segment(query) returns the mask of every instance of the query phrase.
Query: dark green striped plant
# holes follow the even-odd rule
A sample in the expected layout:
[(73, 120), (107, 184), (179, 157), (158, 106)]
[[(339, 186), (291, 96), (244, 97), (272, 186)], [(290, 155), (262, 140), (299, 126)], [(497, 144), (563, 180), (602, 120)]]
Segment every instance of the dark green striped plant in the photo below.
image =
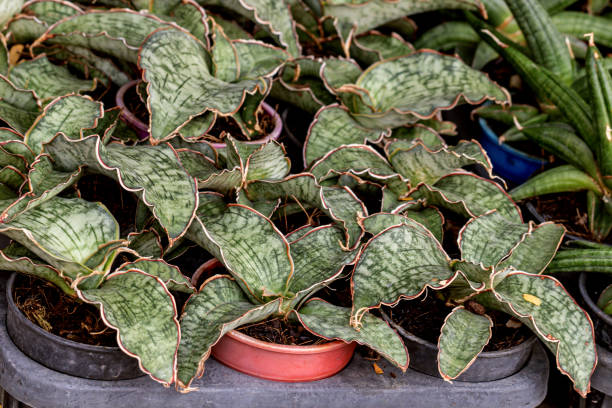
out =
[(449, 381), (456, 378), (469, 367), (491, 338), (492, 321), (481, 309), (502, 311), (519, 320), (533, 331), (555, 355), (559, 370), (571, 378), (577, 391), (583, 396), (589, 392), (591, 375), (597, 361), (592, 324), (588, 316), (576, 303), (555, 278), (541, 274), (553, 257), (563, 237), (564, 227), (550, 223), (535, 225), (510, 220), (495, 210), (483, 215), (472, 219), (460, 231), (458, 242), (461, 255), (460, 259), (451, 259), (433, 234), (421, 224), (409, 218), (398, 215), (376, 214), (363, 220), (366, 230), (375, 235), (364, 246), (357, 260), (352, 280), (353, 299), (352, 326), (359, 328), (364, 314), (383, 305), (394, 306), (402, 299), (416, 299), (429, 289), (439, 291), (446, 301), (456, 306), (446, 319), (438, 341), (438, 365), (441, 377)]
[[(518, 124), (522, 133), (548, 151), (567, 163), (541, 173), (510, 192), (516, 200), (546, 194), (577, 191), (587, 191), (587, 209), (589, 230), (598, 241), (604, 239), (612, 229), (611, 180), (612, 173), (611, 122), (612, 78), (591, 35), (586, 59), (585, 74), (588, 84), (589, 94), (586, 100), (569, 85), (578, 75), (572, 69), (566, 76), (560, 76), (559, 67), (554, 68), (557, 54), (567, 54), (567, 49), (555, 31), (538, 29), (550, 18), (541, 12), (536, 20), (516, 14), (519, 24), (525, 24), (523, 32), (534, 32), (529, 43), (531, 54), (538, 57), (539, 63), (528, 57), (522, 49), (484, 22), (470, 15), (468, 19), (485, 40), (510, 63), (534, 92), (541, 102), (554, 105), (562, 117), (563, 122), (559, 121), (528, 125)], [(511, 0), (524, 8), (530, 3), (526, 0)]]
[(356, 331), (350, 325), (351, 309), (333, 305), (320, 299), (310, 298), (320, 289), (342, 276), (344, 266), (352, 264), (358, 250), (345, 250), (342, 246), (344, 232), (331, 224), (317, 227), (305, 226), (286, 236), (281, 233), (268, 218), (248, 207), (234, 204), (228, 206), (218, 194), (201, 194), (200, 211), (187, 236), (203, 247), (221, 261), (229, 275), (217, 275), (206, 280), (198, 292), (190, 297), (185, 306), (181, 318), (181, 339), (178, 351), (178, 366), (177, 387), (181, 390), (189, 390), (192, 381), (203, 374), (205, 362), (214, 346), (226, 332), (246, 324), (262, 321), (270, 317), (296, 319), (311, 333), (327, 339), (338, 339), (349, 342), (354, 341), (371, 347), (403, 370), (408, 367), (408, 354), (400, 338), (383, 320), (367, 313), (362, 317), (362, 330)]

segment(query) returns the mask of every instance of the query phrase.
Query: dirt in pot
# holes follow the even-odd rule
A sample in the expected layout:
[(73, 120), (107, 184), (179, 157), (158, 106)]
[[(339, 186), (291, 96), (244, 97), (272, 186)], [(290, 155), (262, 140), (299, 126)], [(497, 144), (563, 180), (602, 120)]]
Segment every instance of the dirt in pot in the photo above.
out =
[(280, 318), (269, 318), (269, 319), (242, 327), (237, 330), (243, 333), (258, 340), (283, 345), (302, 345), (300, 346), (323, 344), (329, 341), (314, 335), (307, 330), (298, 322), (291, 320)]
[(28, 276), (20, 276), (15, 282), (14, 294), (15, 303), (19, 310), (32, 322), (48, 332), (76, 342), (93, 345), (115, 347), (117, 346), (116, 338), (117, 332), (105, 325), (101, 318), (99, 309), (93, 305), (85, 303), (65, 294), (50, 283)]
[[(432, 343), (437, 344), (441, 328), (446, 318), (453, 308), (446, 305), (444, 301), (438, 298), (435, 292), (427, 296), (412, 300), (403, 300), (395, 307), (387, 310), (389, 316), (398, 324), (407, 331), (419, 337)], [(520, 344), (533, 335), (528, 328), (504, 313), (496, 311), (486, 311), (487, 315), (492, 318), (494, 324), (490, 341), (485, 347), (483, 351), (496, 351), (506, 349)], [(485, 312), (484, 307), (478, 304), (465, 305), (476, 313)]]

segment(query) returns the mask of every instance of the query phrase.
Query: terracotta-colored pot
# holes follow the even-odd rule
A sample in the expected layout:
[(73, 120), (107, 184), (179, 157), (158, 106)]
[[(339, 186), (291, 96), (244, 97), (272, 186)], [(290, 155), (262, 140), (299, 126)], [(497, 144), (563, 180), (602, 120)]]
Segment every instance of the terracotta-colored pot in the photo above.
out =
[[(319, 345), (301, 346), (282, 345), (258, 340), (235, 330), (231, 330), (212, 348), (212, 356), (221, 363), (245, 374), (265, 379), (286, 382), (302, 382), (320, 380), (331, 376), (337, 373), (347, 365), (351, 359), (356, 346), (356, 342), (348, 343), (338, 340)], [(198, 284), (201, 276), (212, 270), (221, 266), (218, 260), (214, 259), (206, 262), (194, 273), (192, 280), (194, 285)]]
[[(141, 80), (133, 80), (123, 85), (118, 91), (115, 98), (117, 106), (122, 108), (121, 118), (135, 130), (140, 140), (143, 140), (149, 137), (148, 125), (144, 123), (139, 119), (126, 107), (124, 99), (125, 93), (131, 88), (137, 85)], [(277, 140), (281, 134), (283, 126), (281, 117), (272, 107), (264, 102), (262, 102), (261, 106), (274, 120), (275, 125), (272, 131), (264, 137), (259, 139), (245, 142), (248, 144), (263, 144), (271, 140)], [(210, 143), (216, 149), (224, 149), (227, 145), (224, 143)]]

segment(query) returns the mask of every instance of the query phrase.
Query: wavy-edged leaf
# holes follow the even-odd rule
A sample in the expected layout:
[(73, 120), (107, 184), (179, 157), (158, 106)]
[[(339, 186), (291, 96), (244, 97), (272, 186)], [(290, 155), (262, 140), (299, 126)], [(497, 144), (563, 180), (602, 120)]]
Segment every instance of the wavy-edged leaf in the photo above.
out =
[(307, 172), (289, 176), (283, 180), (257, 181), (250, 183), (246, 191), (249, 199), (254, 201), (261, 200), (274, 200), (278, 198), (298, 200), (300, 203), (319, 208), (334, 220), (339, 222), (346, 231), (346, 245), (350, 248), (354, 248), (358, 243), (362, 235), (363, 231), (357, 220), (359, 216), (367, 215), (367, 211), (363, 203), (354, 195), (350, 189), (334, 187), (321, 187), (316, 181), (315, 177)]
[(67, 137), (71, 139), (79, 139), (81, 136), (81, 130), (95, 127), (99, 119), (104, 115), (103, 106), (100, 102), (93, 101), (91, 97), (72, 95), (57, 98), (48, 104), (32, 126), (25, 134), (24, 141), (34, 152), (39, 153), (43, 150), (43, 145), (55, 137), (58, 132), (62, 132)]
[(392, 32), (391, 35), (386, 35), (373, 31), (353, 39), (350, 49), (350, 55), (357, 60), (366, 65), (370, 65), (381, 60), (398, 57), (411, 54), (416, 49), (412, 45), (404, 40), (399, 34)]
[(440, 242), (442, 242), (442, 216), (438, 211), (432, 208), (427, 208), (420, 211), (407, 211), (402, 214), (382, 213), (377, 213), (363, 219), (362, 224), (365, 231), (373, 235), (377, 235), (392, 226), (403, 224), (417, 228), (423, 229), (426, 233), (429, 232)]
[(521, 185), (510, 191), (510, 193), (515, 200), (521, 200), (530, 197), (546, 194), (575, 191), (590, 190), (598, 195), (602, 196), (602, 188), (594, 179), (584, 172), (571, 165), (562, 165), (543, 172), (531, 178)]
[(160, 258), (165, 254), (158, 234), (154, 229), (148, 229), (138, 232), (129, 233), (127, 237), (128, 241), (129, 241), (128, 248), (134, 251), (142, 257), (151, 258)]
[(251, 80), (274, 75), (280, 68), (283, 63), (289, 57), (285, 51), (281, 49), (256, 40), (243, 39), (233, 40), (233, 45), (236, 50), (239, 66), (239, 71), (238, 80)]
[(3, 26), (14, 14), (18, 13), (22, 6), (25, 0), (0, 0), (0, 26)]
[(492, 104), (484, 105), (472, 111), (471, 115), (477, 115), (482, 118), (498, 121), (508, 126), (513, 126), (515, 116), (518, 122), (522, 123), (534, 117), (539, 114), (539, 109), (531, 105), (521, 104), (514, 104), (511, 106), (503, 106)]
[(306, 166), (326, 153), (342, 145), (355, 144), (363, 144), (367, 141), (377, 142), (383, 137), (385, 133), (384, 129), (367, 129), (359, 125), (350, 114), (345, 107), (338, 105), (330, 105), (320, 109), (316, 114), (314, 119), (310, 126), (304, 145), (304, 161)]
[(125, 353), (138, 359), (140, 368), (153, 379), (165, 385), (171, 384), (176, 379), (176, 359), (180, 336), (176, 304), (171, 294), (160, 279), (137, 270), (118, 271), (109, 276), (100, 288), (78, 291), (79, 297), (86, 302), (99, 305), (102, 318), (107, 325), (116, 329), (118, 344)]
[(10, 253), (6, 250), (0, 250), (0, 270), (13, 271), (26, 274), (31, 275), (52, 283), (65, 293), (71, 296), (75, 296), (75, 291), (70, 286), (61, 276), (60, 272), (52, 266), (38, 263), (27, 256), (16, 256)]
[(0, 74), (0, 118), (17, 131), (22, 134), (26, 132), (34, 122), (39, 112), (40, 105), (33, 92), (19, 89), (14, 85), (5, 77)]
[(273, 141), (271, 141), (259, 147), (249, 155), (246, 161), (246, 181), (269, 179), (267, 180), (281, 179), (288, 175), (291, 165), (290, 161), (286, 156), (283, 146)]
[(67, 45), (65, 48), (70, 54), (74, 58), (86, 63), (86, 68), (92, 70), (97, 70), (108, 78), (119, 87), (124, 85), (130, 81), (130, 77), (118, 67), (114, 63), (111, 59), (100, 57), (87, 48), (76, 46)]
[(351, 315), (350, 308), (335, 306), (320, 299), (312, 299), (306, 305), (295, 312), (301, 323), (310, 331), (327, 339), (336, 339), (348, 342), (355, 341), (360, 344), (370, 347), (405, 372), (409, 364), (408, 352), (398, 334), (383, 320), (367, 312), (363, 317), (358, 331), (349, 326)]
[(352, 280), (353, 302), (352, 320), (354, 325), (358, 324), (361, 317), (368, 309), (377, 307), (383, 304), (390, 305), (395, 304), (401, 298), (415, 299), (429, 287), (435, 289), (440, 289), (449, 285), (454, 279), (456, 275), (449, 265), (450, 259), (432, 234), (422, 228), (408, 225), (397, 225), (389, 228), (374, 237), (364, 246), (356, 264)]
[(284, 237), (271, 221), (252, 209), (241, 205), (230, 205), (221, 216), (197, 218), (195, 222), (201, 226), (190, 234), (190, 238), (203, 247), (221, 261), (230, 273), (235, 277), (242, 288), (254, 299), (261, 303), (265, 303), (265, 298), (269, 296), (281, 296), (286, 292), (290, 280), (294, 272), (294, 264), (289, 252), (289, 244)]
[(107, 250), (106, 246), (119, 239), (119, 227), (116, 221), (107, 209), (101, 203), (93, 203), (80, 199), (71, 199), (55, 197), (21, 214), (11, 222), (2, 224), (0, 231), (7, 236), (22, 244), (41, 258), (61, 271), (62, 275), (74, 279), (81, 274), (87, 274), (100, 265), (99, 261), (105, 260)]
[(385, 148), (388, 157), (395, 170), (414, 185), (419, 183), (434, 184), (442, 177), (465, 166), (479, 164), (491, 173), (492, 165), (479, 143), (475, 141), (462, 140), (457, 146), (440, 148), (434, 151), (419, 141), (412, 143), (407, 148), (402, 141), (389, 143)]
[(181, 162), (189, 174), (199, 180), (204, 180), (221, 171), (211, 158), (197, 151), (183, 148), (181, 149), (175, 149)]
[[(158, 31), (148, 37), (140, 52), (139, 66), (144, 70), (144, 78), (147, 83), (148, 97), (147, 104), (151, 113), (149, 126), (152, 139), (157, 142), (169, 138), (191, 119), (207, 111), (211, 111), (223, 115), (236, 113), (244, 101), (246, 93), (255, 93), (262, 85), (260, 81), (250, 80), (233, 83), (224, 82), (214, 77), (208, 70), (208, 58), (207, 51), (199, 41), (187, 33), (173, 29)], [(193, 71), (194, 66), (200, 67)]]
[(509, 273), (494, 287), (494, 294), (512, 314), (531, 327), (548, 348), (556, 355), (557, 365), (560, 371), (572, 379), (575, 389), (583, 396), (590, 391), (590, 377), (594, 370), (596, 362), (595, 342), (592, 323), (589, 317), (577, 304), (556, 279), (545, 275), (533, 275), (518, 271)]
[(106, 11), (93, 11), (61, 20), (51, 26), (37, 41), (55, 44), (78, 46), (105, 53), (136, 64), (138, 57), (138, 49), (150, 33), (158, 29), (169, 25), (153, 15), (141, 13), (125, 9), (118, 9)]
[(368, 128), (382, 128), (395, 127), (414, 122), (418, 118), (425, 119), (433, 117), (438, 111), (452, 108), (462, 100), (469, 103), (480, 103), (487, 99), (504, 104), (511, 102), (506, 90), (490, 80), (486, 75), (467, 66), (460, 59), (428, 51), (421, 51), (408, 56), (382, 61), (371, 66), (361, 75), (354, 86), (344, 88), (348, 94), (342, 96), (345, 103), (351, 110), (355, 119)]
[(262, 305), (253, 305), (245, 296), (240, 287), (232, 279), (225, 275), (217, 275), (207, 281), (198, 293), (191, 296), (185, 306), (181, 319), (181, 339), (178, 351), (178, 365), (177, 386), (181, 389), (188, 389), (194, 379), (202, 376), (204, 372), (204, 363), (209, 356), (212, 348), (224, 334), (239, 326), (264, 320), (279, 309), (281, 302), (277, 299)]
[(478, 315), (469, 311), (462, 306), (458, 306), (447, 316), (442, 327), (438, 343), (438, 365), (439, 371), (443, 379), (449, 381), (458, 377), (466, 370), (467, 370), (487, 344), (492, 334), (493, 323), (490, 317), (483, 315)]
[(33, 14), (38, 19), (48, 25), (50, 25), (62, 19), (83, 13), (83, 10), (75, 4), (64, 0), (38, 0), (34, 1), (29, 1), (23, 7), (22, 12), (26, 14)]
[(456, 47), (467, 46), (473, 47), (481, 40), (478, 35), (468, 23), (461, 21), (448, 21), (434, 27), (423, 33), (414, 44), (416, 49), (422, 49), (424, 48), (442, 51), (453, 51)]
[(168, 289), (186, 293), (194, 293), (195, 290), (189, 278), (185, 277), (177, 267), (166, 262), (162, 259), (140, 259), (122, 264), (117, 270), (120, 271), (126, 271), (136, 269), (158, 278), (163, 282)]
[[(173, 18), (176, 23), (187, 30), (209, 47), (208, 40), (209, 26), (207, 20), (208, 20), (208, 16), (205, 10), (194, 0), (172, 0), (168, 5), (167, 9), (161, 14), (166, 14), (171, 13)], [(155, 2), (154, 7), (158, 7), (158, 2)]]
[(492, 209), (497, 209), (499, 213), (510, 219), (520, 221), (522, 218), (519, 208), (501, 186), (494, 182), (469, 173), (452, 173), (443, 177), (431, 187), (423, 183), (412, 195), (424, 198), (428, 205), (442, 207), (463, 215), (470, 217), (481, 215)]
[(290, 243), (290, 250), (295, 269), (289, 284), (289, 291), (296, 294), (299, 301), (326, 286), (334, 280), (338, 278), (345, 265), (350, 264), (355, 256), (356, 251), (345, 251), (342, 246), (344, 237), (341, 231), (336, 227), (330, 225), (314, 228)]
[(13, 67), (8, 78), (19, 88), (33, 90), (38, 98), (43, 101), (73, 93), (78, 93), (95, 89), (96, 85), (95, 80), (85, 80), (77, 78), (71, 74), (65, 66), (52, 65), (44, 54), (34, 59), (23, 62)]
[(337, 89), (347, 84), (355, 83), (363, 71), (356, 62), (350, 59), (336, 58), (328, 58), (324, 60), (319, 73), (327, 89), (332, 93), (336, 93)]
[(197, 208), (197, 190), (194, 179), (185, 171), (175, 151), (168, 145), (148, 146), (144, 145), (126, 146), (114, 142), (105, 147), (99, 138), (96, 134), (80, 140), (71, 140), (60, 134), (45, 146), (58, 168), (65, 171), (71, 171), (85, 164), (89, 169), (117, 180), (126, 190), (136, 193), (150, 209), (167, 232), (172, 242), (181, 236), (189, 226)]
[(549, 264), (555, 255), (562, 242), (565, 230), (562, 225), (551, 223), (545, 223), (535, 226), (530, 223), (530, 231), (526, 233), (519, 244), (514, 248), (507, 258), (499, 264), (499, 268), (505, 268), (510, 266), (516, 269), (538, 274), (543, 272)]
[(562, 35), (560, 34), (551, 18), (538, 0), (505, 0), (521, 30), (536, 62), (540, 65), (548, 69), (555, 74), (566, 83), (571, 83), (573, 76), (573, 63), (570, 53)]

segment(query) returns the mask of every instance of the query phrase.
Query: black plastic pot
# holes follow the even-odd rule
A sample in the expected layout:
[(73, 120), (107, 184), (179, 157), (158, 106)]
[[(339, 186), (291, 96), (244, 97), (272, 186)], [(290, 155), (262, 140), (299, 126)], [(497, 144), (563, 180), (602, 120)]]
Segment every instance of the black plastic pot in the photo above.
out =
[(7, 307), (7, 316), (6, 321), (8, 333), (15, 344), (22, 352), (34, 360), (54, 370), (82, 378), (102, 380), (115, 380), (136, 378), (145, 375), (139, 368), (137, 360), (129, 356), (116, 347), (109, 347), (89, 345), (72, 341), (50, 333), (30, 321), (16, 306), (13, 297), (13, 288), (16, 280), (21, 275), (13, 273), (7, 283), (6, 291)]
[[(598, 276), (591, 273), (583, 273), (579, 277), (579, 290), (583, 300), (587, 307), (592, 318), (596, 335), (598, 360), (596, 368), (591, 380), (592, 387), (606, 394), (606, 400), (612, 407), (612, 318), (599, 309), (591, 296), (594, 291), (589, 283), (605, 277), (605, 275)], [(605, 286), (600, 285), (601, 289)]]
[[(484, 382), (498, 380), (511, 376), (522, 369), (531, 356), (537, 338), (534, 335), (520, 344), (505, 350), (488, 352), (482, 352), (468, 369), (458, 377), (455, 381), (472, 382)], [(437, 360), (438, 349), (437, 345), (414, 335), (392, 321), (388, 316), (384, 315), (385, 319), (398, 331), (403, 338), (410, 355), (410, 368), (431, 376), (440, 377)]]

